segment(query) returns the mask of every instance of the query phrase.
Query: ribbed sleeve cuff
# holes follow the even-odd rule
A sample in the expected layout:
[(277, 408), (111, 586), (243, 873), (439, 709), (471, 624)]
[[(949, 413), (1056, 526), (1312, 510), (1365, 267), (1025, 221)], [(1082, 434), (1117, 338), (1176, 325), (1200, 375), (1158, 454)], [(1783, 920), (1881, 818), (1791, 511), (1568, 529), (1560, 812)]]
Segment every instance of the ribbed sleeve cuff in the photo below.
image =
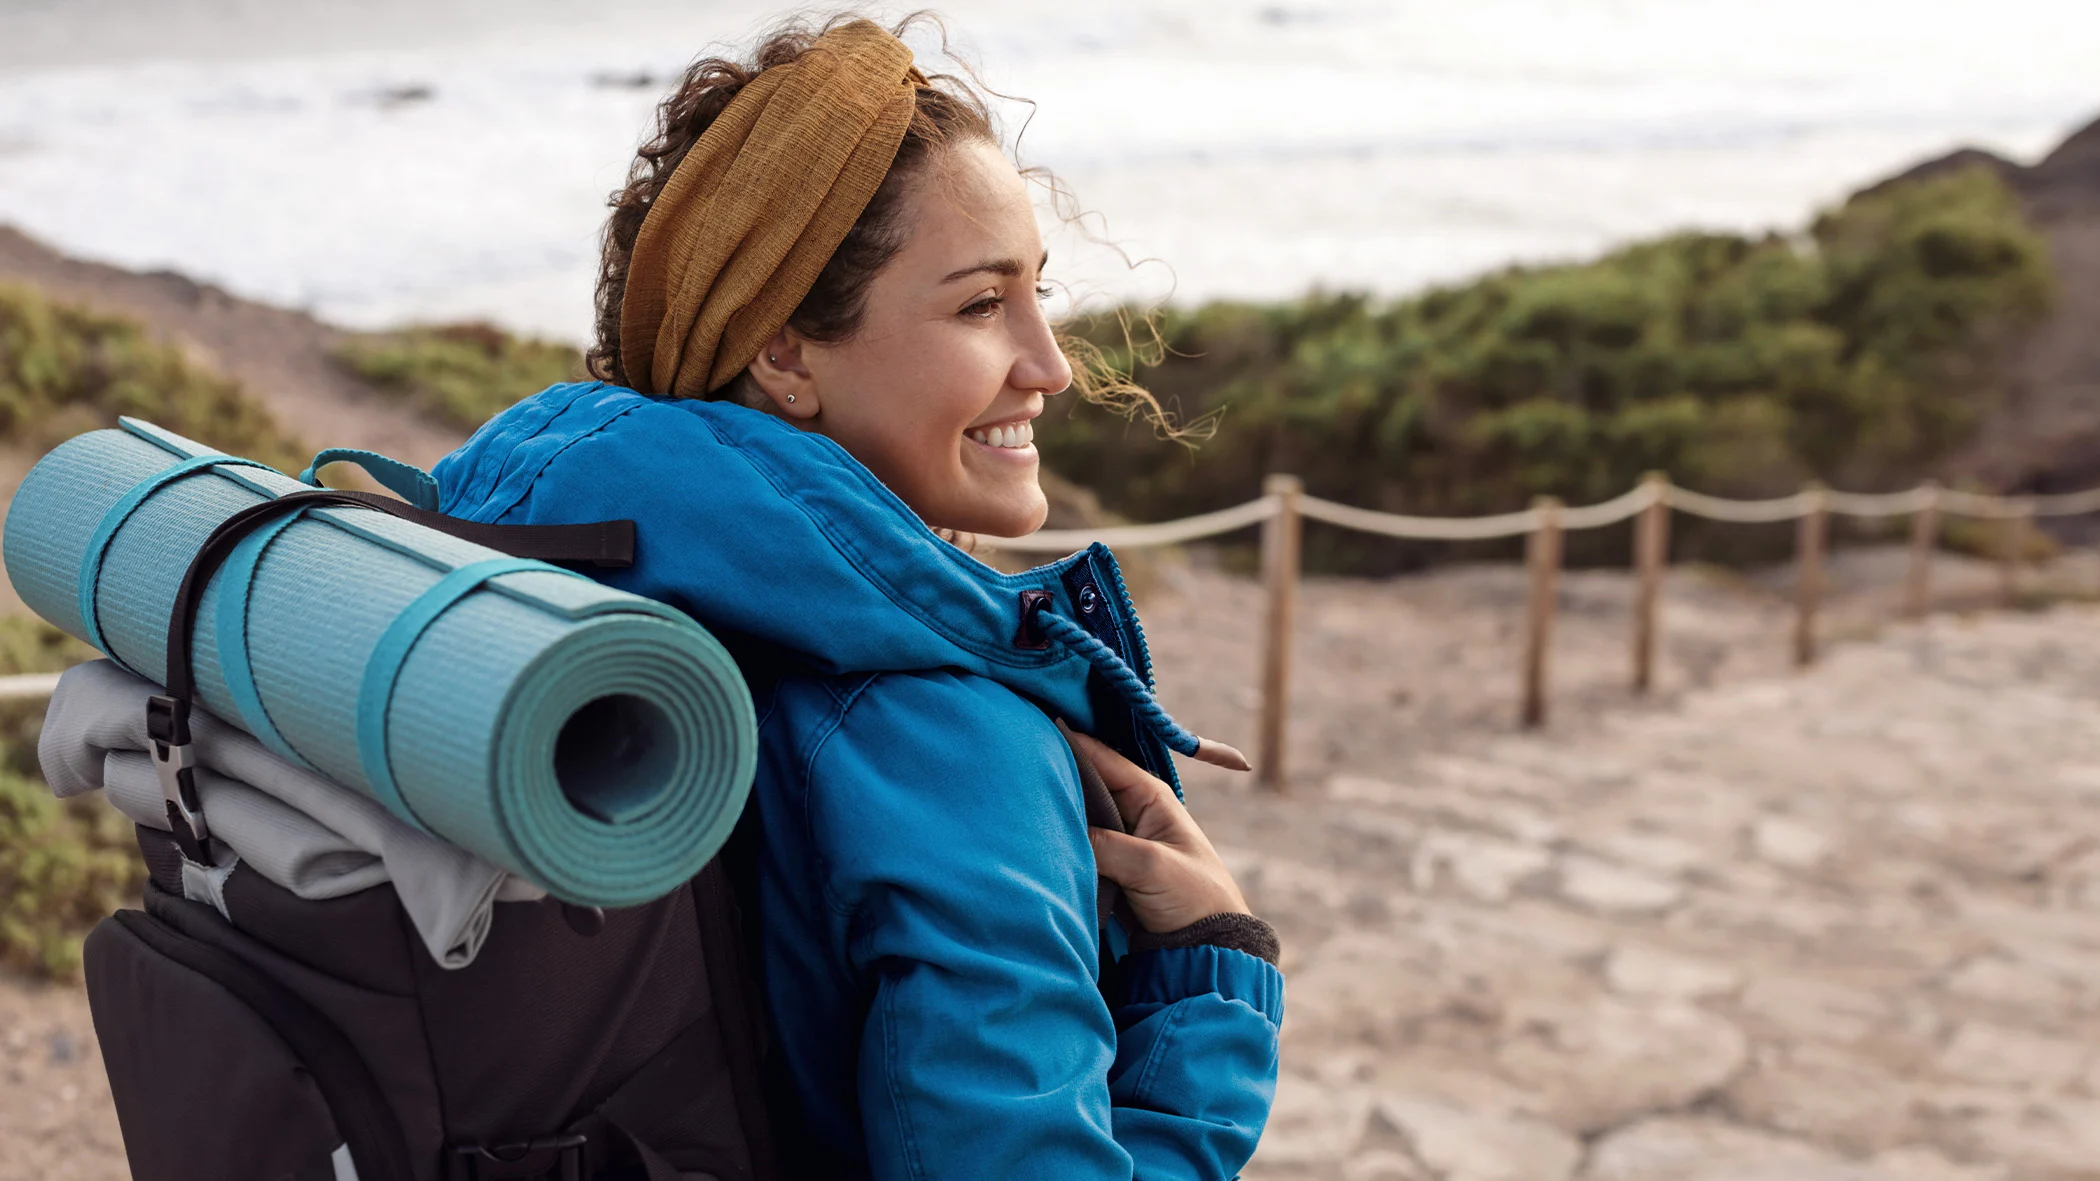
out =
[(1140, 951), (1205, 944), (1242, 950), (1276, 965), (1280, 961), (1280, 942), (1274, 929), (1262, 919), (1248, 913), (1218, 913), (1199, 920), (1175, 931), (1159, 934), (1139, 930), (1131, 935), (1131, 950)]
[(1205, 944), (1138, 952), (1125, 959), (1129, 1003), (1147, 1003), (1170, 1004), (1209, 993), (1244, 1003), (1262, 1013), (1273, 1024), (1281, 1025), (1285, 981), (1279, 969), (1265, 960), (1238, 949)]

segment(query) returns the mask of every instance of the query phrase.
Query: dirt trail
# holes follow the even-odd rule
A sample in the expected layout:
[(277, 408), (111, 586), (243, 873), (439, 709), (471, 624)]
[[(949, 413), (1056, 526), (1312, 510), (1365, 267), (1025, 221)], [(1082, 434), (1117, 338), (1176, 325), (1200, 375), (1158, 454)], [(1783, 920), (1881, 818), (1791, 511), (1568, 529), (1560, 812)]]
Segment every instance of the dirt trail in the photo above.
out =
[(40, 288), (51, 296), (134, 317), (154, 331), (184, 344), (208, 363), (235, 378), (283, 424), (312, 446), (351, 446), (373, 449), (427, 468), (465, 438), (461, 432), (429, 422), (332, 365), (328, 355), (343, 333), (302, 313), (245, 300), (171, 272), (139, 273), (67, 257), (10, 228), (0, 225), (0, 282), (21, 282)]

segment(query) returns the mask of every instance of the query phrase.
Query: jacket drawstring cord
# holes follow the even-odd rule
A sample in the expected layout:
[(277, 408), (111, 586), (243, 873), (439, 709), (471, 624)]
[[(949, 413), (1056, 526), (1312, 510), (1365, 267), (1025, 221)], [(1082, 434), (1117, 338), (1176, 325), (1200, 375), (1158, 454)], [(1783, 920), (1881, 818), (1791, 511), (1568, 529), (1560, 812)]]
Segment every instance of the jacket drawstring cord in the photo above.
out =
[(1046, 637), (1082, 657), (1127, 701), (1145, 723), (1173, 750), (1200, 761), (1238, 771), (1251, 771), (1251, 765), (1243, 754), (1231, 746), (1195, 735), (1176, 722), (1163, 708), (1139, 675), (1104, 643), (1070, 619), (1049, 610), (1046, 603), (1036, 608), (1035, 621)]

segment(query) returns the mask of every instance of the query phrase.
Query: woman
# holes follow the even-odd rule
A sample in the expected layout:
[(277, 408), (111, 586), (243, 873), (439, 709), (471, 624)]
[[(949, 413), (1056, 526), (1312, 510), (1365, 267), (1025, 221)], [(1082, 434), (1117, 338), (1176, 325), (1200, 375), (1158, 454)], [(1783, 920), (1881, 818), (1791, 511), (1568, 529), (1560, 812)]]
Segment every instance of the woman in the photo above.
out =
[[(897, 37), (866, 21), (836, 21), (820, 34), (792, 27), (765, 40), (749, 64), (702, 60), (661, 108), (660, 135), (643, 149), (607, 230), (593, 382), (556, 386), (506, 411), (438, 467), (447, 512), (488, 522), (638, 521), (637, 562), (608, 581), (685, 608), (738, 652), (761, 718), (750, 889), (771, 1029), (786, 1176), (953, 1178), (1231, 1177), (1251, 1157), (1273, 1094), (1282, 993), (1273, 940), (1179, 802), (1168, 748), (1229, 764), (1237, 753), (1188, 735), (1152, 701), (1142, 634), (1105, 548), (1018, 576), (990, 571), (935, 531), (1025, 535), (1046, 515), (1030, 422), (1074, 379), (1038, 301), (1044, 254), (1024, 178), (1002, 154), (982, 102), (961, 81), (925, 79)], [(1089, 827), (1084, 763), (1091, 763), (1131, 829)], [(1120, 885), (1134, 922), (1102, 924), (1096, 873)], [(1097, 790), (1095, 818), (1115, 818)]]

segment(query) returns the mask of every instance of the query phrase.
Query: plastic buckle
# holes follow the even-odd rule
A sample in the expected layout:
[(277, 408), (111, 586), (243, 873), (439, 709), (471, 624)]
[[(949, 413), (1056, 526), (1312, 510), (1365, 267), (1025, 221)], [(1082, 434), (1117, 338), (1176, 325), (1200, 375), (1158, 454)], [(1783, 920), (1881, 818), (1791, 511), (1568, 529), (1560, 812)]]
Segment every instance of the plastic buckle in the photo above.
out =
[(447, 1161), (447, 1181), (497, 1181), (501, 1179), (529, 1179), (548, 1178), (554, 1181), (585, 1181), (587, 1136), (571, 1133), (543, 1137), (507, 1145), (468, 1144), (452, 1146)]
[(195, 783), (195, 758), (188, 725), (189, 703), (171, 696), (157, 695), (147, 698), (147, 732), (152, 745), (151, 754), (161, 786), (171, 830), (185, 857), (201, 866), (213, 865), (210, 831)]

